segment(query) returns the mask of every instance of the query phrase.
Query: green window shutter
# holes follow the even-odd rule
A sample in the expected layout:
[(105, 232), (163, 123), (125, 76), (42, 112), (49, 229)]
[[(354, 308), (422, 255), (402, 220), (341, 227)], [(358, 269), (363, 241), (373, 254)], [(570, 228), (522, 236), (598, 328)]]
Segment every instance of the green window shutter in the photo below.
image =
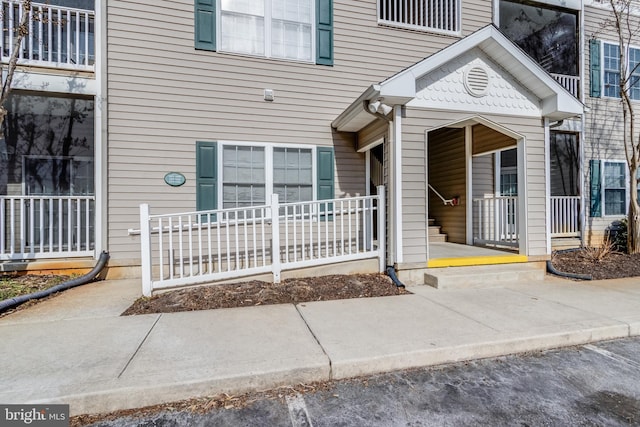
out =
[(600, 46), (601, 44), (599, 40), (592, 39), (590, 42), (590, 97), (601, 97), (601, 50)]
[(198, 211), (207, 210), (213, 210), (217, 208), (217, 146), (216, 142), (210, 142), (198, 141), (196, 144), (196, 208)]
[(216, 0), (195, 0), (194, 34), (195, 40), (195, 49), (214, 51), (216, 50)]
[(590, 217), (602, 217), (602, 207), (601, 202), (602, 198), (601, 187), (601, 164), (600, 160), (590, 160)]
[[(323, 200), (332, 199), (335, 197), (334, 176), (334, 151), (332, 147), (317, 147), (317, 200)], [(334, 210), (332, 204), (328, 204), (326, 208), (330, 211)], [(325, 205), (321, 204), (320, 209), (321, 213), (325, 211)]]
[(316, 63), (322, 65), (333, 65), (334, 50), (333, 47), (333, 8), (332, 6), (333, 0), (316, 0)]

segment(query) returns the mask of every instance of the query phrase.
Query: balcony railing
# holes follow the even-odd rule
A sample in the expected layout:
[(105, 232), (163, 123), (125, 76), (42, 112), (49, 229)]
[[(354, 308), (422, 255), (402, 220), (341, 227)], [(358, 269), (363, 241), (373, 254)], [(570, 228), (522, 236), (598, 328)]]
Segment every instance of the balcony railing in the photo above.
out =
[[(18, 60), (18, 64), (79, 70), (93, 71), (95, 58), (95, 12), (90, 10), (71, 8), (38, 3), (33, 3), (28, 23), (29, 27), (29, 34), (23, 38)], [(3, 62), (8, 62), (13, 49), (17, 27), (23, 14), (21, 2), (1, 0), (0, 30), (0, 48)]]
[(87, 256), (92, 256), (94, 247), (94, 226), (95, 196), (0, 196), (0, 260), (15, 260)]
[(580, 77), (576, 76), (563, 75), (551, 73), (551, 76), (557, 81), (568, 91), (576, 98), (580, 99)]
[(519, 244), (518, 203), (518, 198), (514, 196), (499, 196), (473, 199), (474, 219), (474, 243), (483, 245), (505, 247), (512, 247), (517, 248)]
[(554, 196), (550, 198), (551, 205), (550, 207), (551, 223), (551, 237), (580, 237), (580, 196)]

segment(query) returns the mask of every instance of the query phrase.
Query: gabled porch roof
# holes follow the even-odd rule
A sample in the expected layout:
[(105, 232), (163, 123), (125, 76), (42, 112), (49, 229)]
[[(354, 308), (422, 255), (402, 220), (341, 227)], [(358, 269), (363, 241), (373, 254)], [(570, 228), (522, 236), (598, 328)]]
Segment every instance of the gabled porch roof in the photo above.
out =
[(377, 118), (365, 110), (368, 102), (383, 98), (386, 105), (404, 105), (416, 97), (418, 80), (434, 72), (455, 59), (475, 49), (479, 49), (485, 57), (496, 64), (536, 99), (540, 116), (555, 120), (559, 120), (581, 115), (584, 111), (584, 105), (572, 95), (534, 60), (492, 25), (485, 27), (379, 83), (370, 86), (331, 123), (337, 131), (358, 132)]

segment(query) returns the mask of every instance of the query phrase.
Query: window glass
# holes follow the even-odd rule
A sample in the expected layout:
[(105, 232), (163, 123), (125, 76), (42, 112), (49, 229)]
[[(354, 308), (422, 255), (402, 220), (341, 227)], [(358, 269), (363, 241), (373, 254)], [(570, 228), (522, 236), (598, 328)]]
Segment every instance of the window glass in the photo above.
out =
[(613, 97), (620, 98), (620, 51), (618, 45), (603, 43), (603, 50), (604, 82), (604, 95), (608, 97)]
[(264, 26), (264, 3), (261, 1), (245, 0), (223, 0), (221, 4), (221, 50), (257, 55), (264, 55), (264, 39), (265, 35)]
[(541, 65), (548, 72), (572, 76), (578, 76), (578, 24), (577, 13), (552, 7), (548, 5), (533, 5), (528, 2), (511, 1), (501, 0), (499, 8), (500, 18), (500, 30), (511, 40), (519, 46)]
[(551, 196), (575, 196), (579, 195), (579, 160), (578, 135), (573, 133), (555, 132), (551, 132), (550, 139), (550, 184)]
[(223, 208), (247, 207), (254, 205), (264, 205), (266, 201), (265, 176), (265, 151), (264, 147), (225, 145), (223, 148)]
[(605, 215), (622, 215), (625, 213), (626, 203), (626, 180), (625, 171), (626, 165), (622, 162), (604, 162), (604, 187), (605, 209)]
[(629, 51), (630, 88), (630, 98), (636, 100), (640, 100), (640, 48), (630, 48)]
[(315, 3), (311, 0), (222, 0), (220, 18), (221, 50), (225, 51), (280, 58), (308, 61), (312, 61), (313, 17), (313, 7)]
[(313, 181), (312, 176), (312, 154), (311, 149), (285, 148), (274, 148), (273, 153), (273, 189), (274, 193), (278, 194), (280, 202), (284, 203), (291, 202), (308, 201), (313, 199), (312, 188)]
[(637, 197), (638, 202), (640, 203), (640, 169), (638, 169), (637, 172), (636, 176), (636, 180), (638, 184)]
[(94, 195), (93, 177), (94, 171), (94, 101), (89, 99), (57, 96), (38, 96), (23, 94), (16, 91), (11, 94), (5, 104), (8, 113), (3, 123), (3, 138), (0, 138), (0, 195)]

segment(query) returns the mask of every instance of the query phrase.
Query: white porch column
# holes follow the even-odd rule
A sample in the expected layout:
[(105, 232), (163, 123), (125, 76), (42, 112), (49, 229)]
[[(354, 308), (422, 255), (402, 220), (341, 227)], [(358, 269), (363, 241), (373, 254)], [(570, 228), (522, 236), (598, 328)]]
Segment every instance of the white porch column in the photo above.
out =
[(546, 250), (547, 254), (551, 254), (551, 188), (550, 183), (551, 179), (550, 146), (550, 131), (548, 118), (544, 118), (543, 124), (544, 128), (544, 141), (545, 163), (545, 213), (546, 211), (545, 219), (546, 241)]
[(395, 105), (393, 113), (393, 120), (391, 123), (391, 136), (392, 140), (389, 148), (391, 172), (390, 173), (391, 182), (390, 195), (390, 222), (391, 236), (389, 236), (390, 252), (390, 263), (403, 263), (403, 243), (402, 220), (402, 105)]
[(466, 241), (467, 245), (473, 245), (473, 190), (472, 183), (473, 171), (472, 167), (473, 163), (473, 133), (472, 125), (467, 125), (465, 128), (465, 151), (466, 173)]

